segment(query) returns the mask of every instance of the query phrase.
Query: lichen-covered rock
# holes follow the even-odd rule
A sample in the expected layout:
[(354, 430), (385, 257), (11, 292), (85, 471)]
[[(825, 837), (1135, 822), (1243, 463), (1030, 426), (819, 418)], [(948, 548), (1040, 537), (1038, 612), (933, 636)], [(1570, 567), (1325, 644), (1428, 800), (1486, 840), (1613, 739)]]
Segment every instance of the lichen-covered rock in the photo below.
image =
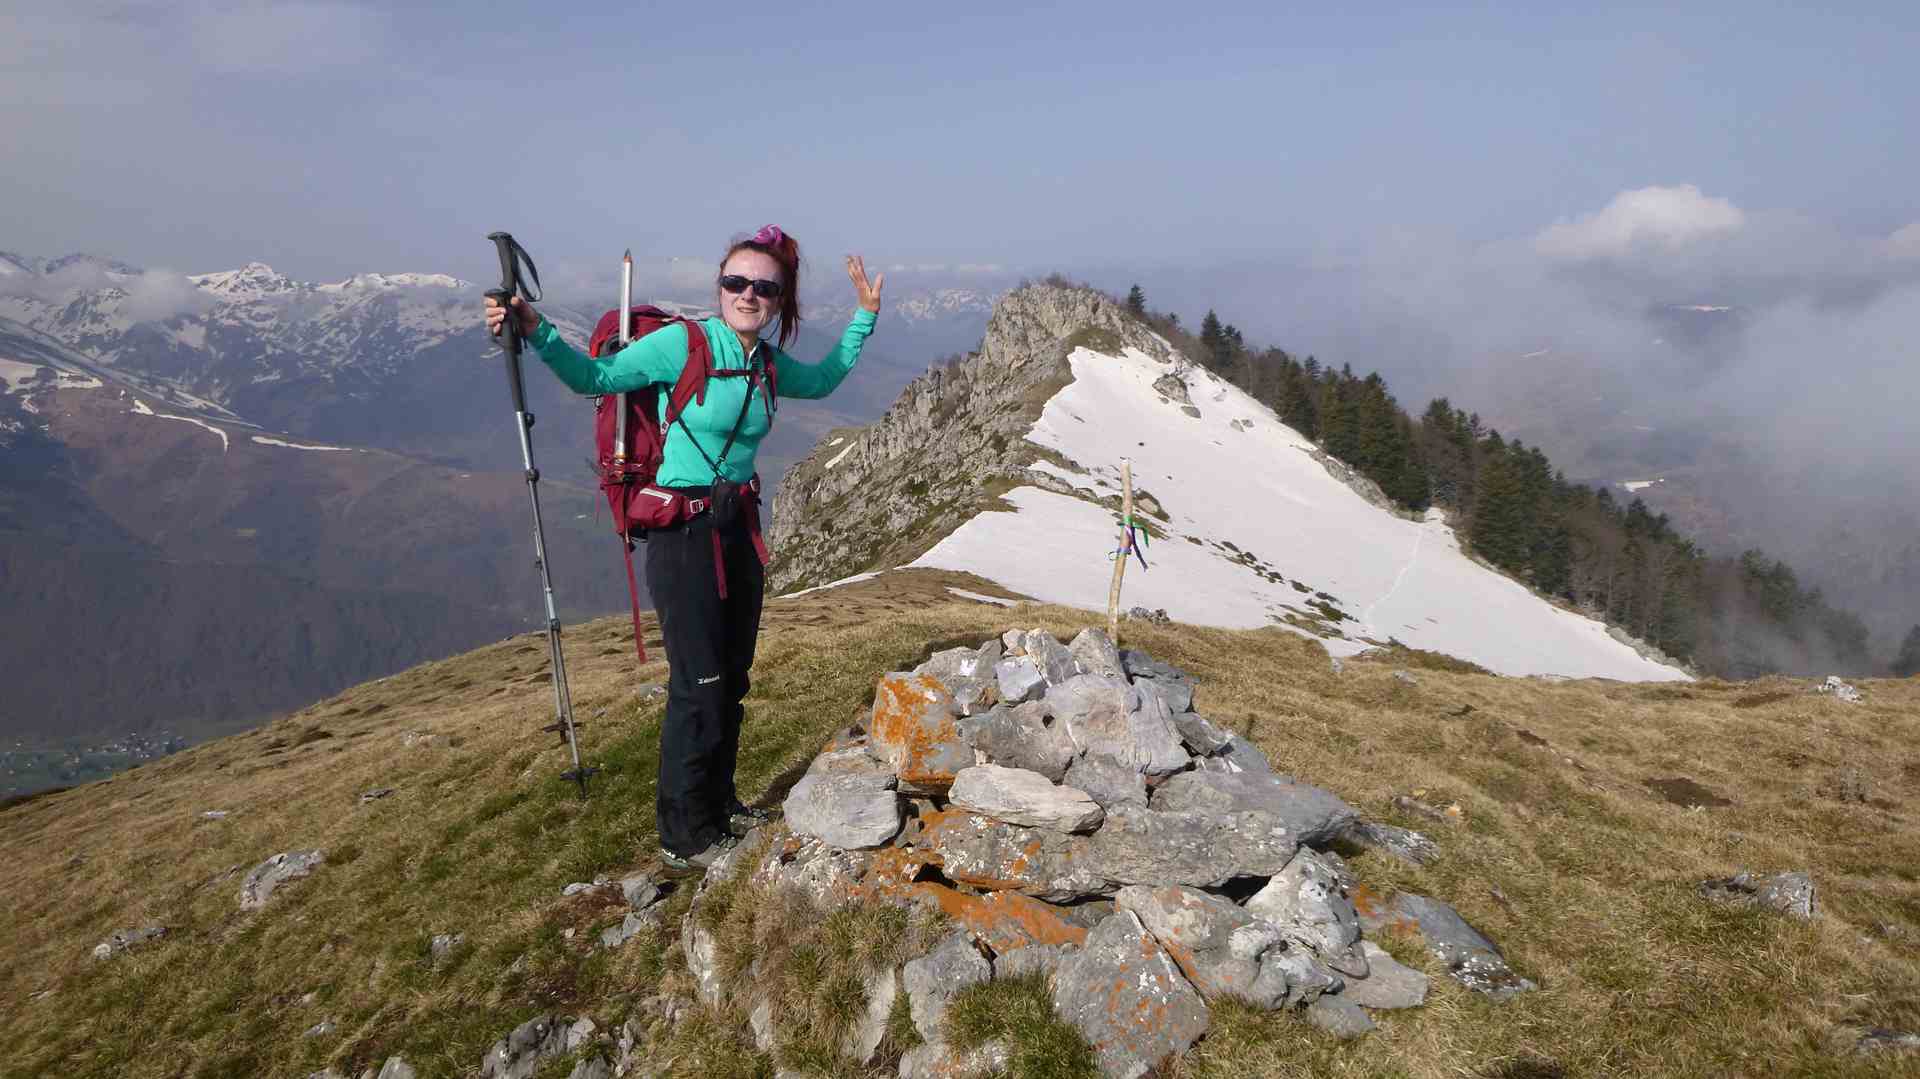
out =
[(750, 879), (756, 884), (795, 889), (805, 895), (816, 908), (828, 908), (859, 897), (863, 894), (862, 883), (875, 857), (869, 850), (841, 848), (811, 836), (796, 833), (772, 847)]
[(1144, 810), (1122, 805), (1109, 810), (1106, 822), (1090, 839), (1087, 859), (1091, 869), (1116, 884), (1182, 884), (1197, 887), (1213, 887), (1243, 876), (1272, 876), (1289, 862), (1299, 846), (1294, 834), (1279, 818), (1258, 811), (1211, 814)]
[(1027, 977), (1039, 977), (1050, 984), (1062, 963), (1079, 949), (1077, 945), (1033, 945), (998, 954), (993, 961), (995, 980), (1006, 980)]
[(1121, 911), (1104, 921), (1089, 936), (1083, 949), (1062, 963), (1053, 981), (1052, 1000), (1057, 1013), (1089, 1040), (1103, 1075), (1116, 1079), (1137, 1079), (1188, 1048), (1206, 1032), (1209, 1016), (1204, 1002), (1134, 913)]
[(279, 887), (291, 881), (306, 877), (325, 862), (325, 852), (317, 849), (276, 854), (253, 868), (247, 875), (239, 892), (239, 905), (242, 910), (252, 910), (262, 908)]
[(1344, 894), (1335, 869), (1310, 848), (1302, 847), (1290, 862), (1245, 904), (1247, 911), (1286, 930), (1289, 938), (1308, 944), (1325, 963), (1345, 976), (1364, 977), (1369, 973), (1365, 956), (1355, 948), (1361, 935), (1357, 915), (1349, 898)]
[(1783, 872), (1762, 877), (1743, 871), (1732, 878), (1704, 881), (1698, 888), (1701, 895), (1712, 900), (1777, 912), (1801, 920), (1811, 920), (1817, 909), (1815, 886), (1808, 872)]
[(1264, 812), (1280, 820), (1300, 843), (1321, 848), (1334, 842), (1350, 824), (1359, 819), (1359, 811), (1327, 790), (1282, 775), (1254, 772), (1193, 771), (1173, 776), (1155, 790), (1151, 804), (1157, 810), (1192, 813), (1219, 813), (1239, 810)]
[(1278, 961), (1287, 948), (1283, 932), (1226, 899), (1191, 888), (1177, 886), (1155, 887), (1135, 885), (1120, 889), (1114, 898), (1119, 909), (1132, 912), (1172, 958), (1200, 994), (1207, 999), (1237, 998), (1267, 1009), (1277, 1008), (1289, 996), (1288, 966)]
[(935, 883), (923, 882), (911, 885), (912, 898), (934, 906), (999, 957), (1035, 947), (1077, 946), (1084, 941), (1088, 927), (1069, 921), (1066, 910), (1015, 891), (1001, 890), (977, 896)]
[(1373, 1009), (1395, 1009), (1417, 1007), (1424, 1004), (1429, 988), (1429, 979), (1425, 974), (1401, 964), (1375, 943), (1363, 940), (1359, 946), (1367, 962), (1368, 972), (1364, 978), (1347, 977), (1339, 995), (1354, 1004)]
[(1472, 926), (1452, 906), (1433, 898), (1406, 893), (1398, 896), (1391, 904), (1388, 925), (1415, 928), (1435, 958), (1443, 964), (1452, 978), (1468, 988), (1496, 999), (1503, 999), (1538, 988), (1534, 983), (1513, 971), (1496, 945)]
[(1092, 753), (1072, 760), (1063, 775), (1063, 783), (1085, 792), (1106, 811), (1111, 812), (1116, 806), (1129, 805), (1144, 809), (1149, 805), (1144, 776), (1137, 770), (1102, 753)]
[(1075, 753), (1074, 746), (1061, 727), (1047, 725), (1045, 704), (1035, 701), (1014, 706), (998, 705), (985, 714), (961, 719), (957, 725), (961, 738), (975, 750), (977, 760), (983, 756), (982, 762), (1035, 771), (1053, 782), (1060, 782)]
[(1080, 632), (1069, 645), (1068, 649), (1082, 673), (1094, 674), (1125, 679), (1125, 673), (1117, 650), (1113, 642), (1104, 630), (1089, 626)]
[(986, 763), (961, 770), (948, 793), (953, 807), (1009, 823), (1073, 833), (1091, 832), (1104, 818), (1104, 811), (1083, 791), (1054, 784), (1037, 772)]
[(944, 793), (957, 771), (973, 763), (973, 750), (960, 739), (955, 722), (955, 706), (944, 686), (931, 676), (894, 673), (880, 679), (871, 715), (869, 752), (893, 769), (900, 790), (928, 793)]
[(1411, 865), (1424, 866), (1438, 859), (1440, 850), (1430, 838), (1414, 830), (1359, 819), (1350, 825), (1343, 834), (1343, 839), (1354, 845), (1381, 852)]
[(967, 1052), (959, 1051), (943, 1041), (926, 1042), (906, 1052), (902, 1057), (897, 1075), (901, 1079), (974, 1079), (1005, 1074), (1012, 1058), (1010, 1045), (1003, 1039), (993, 1039)]
[(927, 821), (922, 843), (937, 857), (948, 879), (986, 890), (1013, 889), (1041, 899), (1059, 902), (1111, 891), (1105, 877), (1091, 866), (1087, 838), (996, 821), (985, 817), (952, 810), (934, 815)]
[(941, 1040), (941, 1022), (952, 997), (968, 986), (991, 980), (992, 966), (975, 946), (968, 931), (960, 930), (947, 936), (928, 954), (905, 964), (902, 973), (902, 983), (908, 996), (913, 1021), (921, 1036), (929, 1041)]
[(899, 830), (902, 816), (899, 799), (893, 789), (896, 777), (884, 768), (872, 767), (864, 770), (809, 771), (791, 789), (783, 805), (786, 823), (797, 834), (814, 837), (832, 846), (847, 849), (875, 848), (888, 843)]

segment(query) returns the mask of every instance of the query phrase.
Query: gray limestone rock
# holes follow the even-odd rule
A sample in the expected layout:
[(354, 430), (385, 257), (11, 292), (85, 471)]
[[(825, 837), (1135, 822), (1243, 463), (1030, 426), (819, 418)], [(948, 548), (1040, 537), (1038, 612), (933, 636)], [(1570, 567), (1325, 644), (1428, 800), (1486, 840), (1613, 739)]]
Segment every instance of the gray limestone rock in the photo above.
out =
[(847, 1057), (859, 1063), (866, 1064), (872, 1061), (886, 1032), (888, 1018), (900, 987), (900, 974), (894, 967), (888, 967), (866, 975), (863, 986), (866, 1003), (851, 1029), (846, 1034), (842, 1050)]
[(600, 946), (610, 949), (619, 948), (639, 932), (658, 921), (657, 913), (628, 912), (620, 924), (609, 926), (602, 930), (599, 936)]
[(1538, 987), (1512, 970), (1495, 944), (1473, 927), (1448, 904), (1428, 897), (1403, 893), (1393, 902), (1392, 913), (1414, 922), (1432, 954), (1447, 968), (1450, 976), (1466, 987), (1496, 999), (1505, 999), (1519, 993), (1533, 990)]
[(1002, 634), (1001, 640), (1003, 647), (1003, 657), (1025, 654), (1025, 639), (1026, 631), (1019, 629), (1009, 629)]
[(1060, 966), (1052, 986), (1052, 1004), (1061, 1018), (1080, 1031), (1093, 1047), (1102, 1074), (1113, 1079), (1138, 1079), (1185, 1050), (1206, 1032), (1209, 1018), (1205, 1003), (1135, 915), (1121, 910), (1090, 933), (1084, 947)]
[(1120, 889), (1115, 898), (1118, 908), (1134, 914), (1205, 999), (1237, 998), (1271, 1010), (1287, 998), (1289, 987), (1284, 964), (1267, 961), (1269, 955), (1286, 950), (1283, 932), (1226, 899), (1191, 888), (1177, 886), (1157, 887), (1134, 885)]
[(1325, 994), (1340, 992), (1344, 979), (1328, 970), (1307, 949), (1293, 947), (1268, 953), (1265, 963), (1278, 969), (1285, 979), (1288, 989), (1282, 1007), (1295, 1007), (1309, 1003)]
[(328, 1036), (338, 1028), (335, 1021), (329, 1018), (309, 1028), (303, 1033), (303, 1037), (311, 1039)]
[(957, 677), (946, 683), (952, 697), (956, 714), (963, 716), (971, 716), (984, 713), (999, 702), (997, 675), (990, 667), (984, 677)]
[(944, 874), (952, 880), (986, 890), (1012, 889), (1054, 903), (1110, 892), (1108, 881), (1092, 864), (1088, 838), (1015, 825), (972, 814), (950, 813), (940, 816), (926, 831), (924, 846), (939, 856)]
[(1004, 980), (1038, 976), (1050, 983), (1062, 963), (1079, 949), (1072, 945), (1036, 945), (1013, 949), (996, 956), (993, 961), (993, 975), (996, 980)]
[(1011, 1047), (1004, 1039), (993, 1039), (968, 1052), (962, 1052), (941, 1041), (926, 1042), (910, 1050), (902, 1056), (897, 1074), (900, 1079), (965, 1079), (1006, 1074), (1012, 1059)]
[(1784, 872), (1762, 877), (1743, 870), (1733, 877), (1702, 882), (1697, 888), (1701, 895), (1712, 900), (1777, 912), (1802, 920), (1810, 920), (1818, 909), (1815, 887), (1808, 872)]
[(433, 961), (437, 963), (451, 953), (464, 942), (464, 934), (454, 933), (444, 933), (433, 936), (430, 941), (429, 952)]
[(623, 898), (627, 905), (636, 910), (644, 909), (658, 900), (663, 894), (659, 884), (649, 874), (641, 873), (626, 877), (619, 882)]
[(941, 1023), (946, 1009), (953, 996), (968, 986), (991, 980), (992, 966), (973, 943), (971, 933), (957, 929), (926, 955), (905, 964), (901, 978), (909, 1000), (913, 1021), (921, 1036), (929, 1041), (939, 1041), (942, 1035)]
[(817, 908), (828, 908), (854, 898), (860, 881), (866, 876), (873, 857), (869, 850), (840, 848), (817, 838), (795, 836), (799, 840), (779, 844), (764, 860), (751, 878), (753, 884), (799, 890)]
[(416, 1079), (416, 1072), (402, 1057), (397, 1055), (387, 1059), (377, 1074), (377, 1079)]
[(1155, 379), (1153, 387), (1156, 392), (1180, 405), (1190, 405), (1191, 401), (1187, 387), (1178, 374), (1170, 373)]
[(809, 771), (791, 789), (783, 805), (786, 822), (796, 834), (814, 837), (842, 849), (867, 849), (885, 845), (901, 827), (901, 811), (893, 774), (884, 768), (872, 767), (863, 770)]
[(1124, 679), (1125, 673), (1117, 650), (1113, 642), (1103, 629), (1088, 627), (1080, 632), (1073, 640), (1068, 647), (1081, 672)]
[(1429, 988), (1429, 980), (1426, 975), (1400, 963), (1372, 941), (1362, 941), (1359, 946), (1367, 962), (1369, 973), (1363, 978), (1348, 978), (1340, 996), (1355, 1004), (1372, 1009), (1394, 1009), (1416, 1007), (1424, 1004)]
[(1420, 866), (1426, 865), (1438, 859), (1440, 850), (1430, 838), (1414, 830), (1358, 819), (1342, 833), (1342, 839), (1353, 845), (1382, 852), (1411, 865)]
[(1059, 685), (1078, 675), (1079, 670), (1071, 652), (1047, 631), (1034, 629), (1027, 632), (1024, 642), (1026, 654), (1034, 661), (1050, 686)]
[(387, 797), (393, 794), (396, 789), (388, 787), (370, 790), (363, 793), (359, 796), (359, 802), (364, 805)]
[(1264, 752), (1244, 738), (1236, 734), (1229, 734), (1226, 747), (1198, 761), (1199, 770), (1211, 772), (1272, 774), (1272, 767)]
[(611, 1065), (604, 1057), (595, 1055), (580, 1060), (569, 1074), (568, 1079), (612, 1079), (614, 1073)]
[(1269, 880), (1268, 884), (1245, 902), (1247, 911), (1285, 930), (1289, 939), (1300, 941), (1313, 949), (1327, 965), (1346, 976), (1367, 977), (1367, 959), (1356, 948), (1360, 935), (1357, 913), (1342, 888), (1335, 869), (1310, 848), (1302, 847), (1287, 866)]
[(1303, 1014), (1308, 1021), (1334, 1035), (1344, 1039), (1359, 1037), (1376, 1029), (1376, 1025), (1359, 1004), (1345, 998), (1344, 994), (1322, 995), (1306, 1006)]
[(1055, 782), (1061, 781), (1076, 751), (1063, 728), (1046, 724), (1045, 704), (1038, 702), (1029, 702), (1010, 708), (1003, 704), (982, 715), (962, 719), (957, 724), (961, 738), (989, 763), (1036, 772)]
[(92, 955), (95, 960), (104, 960), (109, 959), (150, 941), (163, 937), (167, 932), (166, 927), (153, 926), (149, 927), (120, 929), (113, 932), (92, 950)]
[(1104, 809), (1110, 812), (1117, 806), (1128, 805), (1146, 808), (1148, 800), (1144, 776), (1135, 769), (1101, 753), (1093, 753), (1072, 760), (1064, 773), (1063, 782), (1067, 785), (1084, 791)]
[(1119, 652), (1125, 674), (1130, 678), (1150, 678), (1163, 681), (1177, 681), (1192, 685), (1196, 682), (1193, 676), (1139, 650), (1126, 649)]
[(981, 654), (979, 648), (951, 648), (936, 653), (911, 672), (917, 674), (929, 674), (948, 686), (950, 691), (955, 680), (961, 678), (976, 678), (989, 675), (992, 669), (991, 663), (984, 670), (980, 666)]
[(1183, 884), (1196, 887), (1213, 887), (1242, 876), (1269, 876), (1280, 871), (1291, 860), (1299, 845), (1294, 833), (1278, 818), (1260, 811), (1211, 814), (1144, 810), (1122, 805), (1109, 810), (1107, 821), (1091, 838), (1087, 857), (1093, 870), (1116, 884)]
[(1409, 671), (1405, 669), (1397, 669), (1392, 672), (1392, 677), (1405, 684), (1412, 685), (1418, 685), (1418, 679)]
[(772, 830), (761, 826), (740, 840), (737, 845), (717, 858), (702, 879), (682, 920), (681, 941), (683, 955), (701, 1001), (710, 1007), (718, 1007), (724, 996), (716, 945), (712, 931), (700, 925), (698, 917), (703, 899), (712, 888), (731, 880), (734, 875), (761, 857)]
[[(1172, 721), (1181, 739), (1195, 756), (1205, 757), (1229, 748), (1233, 741), (1233, 734), (1216, 726), (1204, 716), (1194, 712), (1174, 709)], [(1137, 688), (1149, 685), (1160, 687), (1164, 693), (1165, 683), (1141, 682), (1136, 684)]]
[(1172, 812), (1217, 813), (1238, 810), (1260, 811), (1278, 818), (1301, 843), (1317, 847), (1332, 844), (1359, 815), (1354, 808), (1327, 790), (1272, 773), (1196, 771), (1173, 776), (1155, 790), (1151, 803), (1155, 809)]
[(1073, 788), (1056, 785), (1037, 772), (989, 764), (963, 769), (956, 777), (949, 793), (950, 804), (960, 809), (1010, 823), (1070, 833), (1090, 832), (1105, 818), (1102, 808), (1086, 793)]
[(1102, 754), (1145, 774), (1162, 775), (1184, 768), (1190, 759), (1172, 725), (1172, 717), (1158, 696), (1150, 704), (1122, 679), (1095, 675), (1080, 675), (1048, 688), (1045, 705), (1072, 740), (1076, 749), (1085, 754)]
[(277, 888), (291, 881), (305, 877), (325, 862), (325, 852), (318, 849), (277, 854), (256, 866), (247, 874), (239, 893), (239, 905), (242, 910), (255, 910), (265, 905)]
[(531, 1079), (547, 1060), (564, 1055), (583, 1045), (590, 1039), (595, 1027), (590, 1019), (573, 1020), (549, 1014), (528, 1020), (492, 1046), (483, 1059), (480, 1070), (480, 1079)]
[(1920, 1033), (1898, 1031), (1885, 1028), (1869, 1028), (1859, 1037), (1854, 1047), (1855, 1054), (1868, 1055), (1882, 1053), (1920, 1052)]
[(997, 684), (1000, 701), (1005, 704), (1018, 704), (1039, 699), (1045, 692), (1047, 685), (1045, 677), (1032, 658), (1023, 655), (1004, 658), (997, 662), (993, 669)]

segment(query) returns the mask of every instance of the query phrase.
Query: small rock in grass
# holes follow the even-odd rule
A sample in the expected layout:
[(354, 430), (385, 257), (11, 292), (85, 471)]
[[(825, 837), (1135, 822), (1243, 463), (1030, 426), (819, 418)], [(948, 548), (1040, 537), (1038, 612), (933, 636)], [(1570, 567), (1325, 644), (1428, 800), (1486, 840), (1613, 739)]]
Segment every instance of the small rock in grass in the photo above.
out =
[(1303, 1013), (1306, 1018), (1315, 1025), (1339, 1038), (1346, 1039), (1359, 1037), (1376, 1029), (1376, 1025), (1359, 1004), (1344, 998), (1344, 994), (1322, 995), (1308, 1004)]
[(1803, 920), (1810, 920), (1818, 909), (1814, 884), (1807, 871), (1784, 872), (1762, 877), (1743, 871), (1730, 878), (1709, 880), (1698, 885), (1699, 894), (1711, 900), (1772, 911)]
[(1339, 995), (1354, 1004), (1373, 1009), (1395, 1009), (1417, 1007), (1424, 1004), (1429, 988), (1429, 979), (1425, 974), (1401, 964), (1372, 941), (1361, 941), (1360, 946), (1370, 970), (1365, 978), (1347, 978), (1345, 986)]
[(905, 964), (902, 971), (902, 981), (909, 998), (913, 1022), (923, 1038), (933, 1042), (941, 1037), (941, 1022), (952, 997), (968, 986), (992, 979), (992, 966), (973, 944), (970, 934), (963, 930), (950, 934), (928, 954)]

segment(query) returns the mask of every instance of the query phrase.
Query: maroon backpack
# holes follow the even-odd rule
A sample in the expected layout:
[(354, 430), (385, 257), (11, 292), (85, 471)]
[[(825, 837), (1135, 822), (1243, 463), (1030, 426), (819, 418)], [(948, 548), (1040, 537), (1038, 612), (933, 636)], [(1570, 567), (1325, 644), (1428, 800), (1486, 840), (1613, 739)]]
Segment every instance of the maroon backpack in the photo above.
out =
[[(751, 369), (715, 369), (706, 335), (697, 322), (648, 305), (636, 305), (629, 310), (631, 340), (678, 325), (686, 332), (688, 357), (680, 376), (669, 391), (664, 417), (659, 405), (662, 387), (654, 384), (639, 390), (600, 396), (596, 401), (595, 436), (600, 485), (610, 507), (614, 529), (623, 540), (637, 651), (640, 662), (646, 662), (632, 555), (634, 540), (647, 530), (670, 527), (707, 509), (705, 502), (653, 485), (664, 454), (666, 431), (691, 401), (703, 402), (708, 378), (752, 376)], [(588, 355), (597, 359), (620, 349), (618, 309), (603, 313), (590, 338)], [(764, 563), (766, 556), (757, 521), (758, 477), (754, 478), (748, 490), (754, 541)], [(775, 364), (763, 364), (769, 402), (776, 398)], [(721, 597), (727, 593), (719, 556), (719, 534), (715, 530), (716, 560)], [(621, 413), (625, 413), (625, 439), (618, 438)]]

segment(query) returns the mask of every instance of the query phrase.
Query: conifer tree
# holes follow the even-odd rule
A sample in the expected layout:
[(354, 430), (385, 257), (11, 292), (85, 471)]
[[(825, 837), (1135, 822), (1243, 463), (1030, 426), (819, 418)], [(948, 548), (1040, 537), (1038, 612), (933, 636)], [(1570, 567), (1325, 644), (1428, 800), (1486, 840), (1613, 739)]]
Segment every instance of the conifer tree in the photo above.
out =
[(1893, 662), (1893, 674), (1897, 677), (1912, 677), (1920, 674), (1920, 624), (1916, 624), (1905, 637), (1900, 649)]
[(1136, 315), (1144, 315), (1146, 311), (1146, 300), (1141, 286), (1136, 283), (1132, 285), (1126, 298), (1125, 305), (1128, 310)]

